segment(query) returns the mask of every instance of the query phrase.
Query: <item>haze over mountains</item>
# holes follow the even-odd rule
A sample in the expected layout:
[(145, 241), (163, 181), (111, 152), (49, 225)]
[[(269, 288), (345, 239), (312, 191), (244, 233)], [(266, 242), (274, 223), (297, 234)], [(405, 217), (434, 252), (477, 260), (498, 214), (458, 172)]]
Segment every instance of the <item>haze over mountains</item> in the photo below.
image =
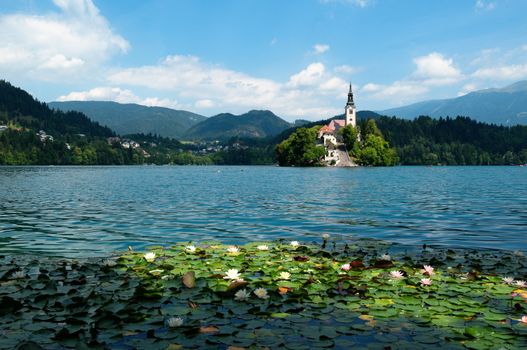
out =
[(527, 124), (527, 81), (520, 81), (503, 88), (495, 88), (476, 91), (456, 98), (437, 100), (424, 101), (401, 107), (379, 111), (380, 114), (408, 119), (412, 119), (421, 115), (425, 115), (436, 118), (449, 116), (454, 117), (460, 115), (469, 117), (482, 122), (506, 125)]
[[(225, 140), (235, 137), (263, 138), (276, 136), (286, 129), (309, 122), (290, 123), (268, 110), (253, 110), (241, 115), (222, 113), (209, 118), (192, 112), (159, 107), (150, 107), (134, 104), (122, 104), (114, 102), (86, 101), (72, 101), (70, 102), (50, 102), (49, 107), (64, 111), (74, 110), (82, 112), (95, 121), (112, 129), (121, 135), (141, 133), (150, 133), (181, 140)], [(504, 125), (527, 124), (527, 81), (521, 81), (503, 88), (480, 90), (455, 98), (439, 100), (424, 101), (406, 106), (380, 111), (379, 114), (371, 111), (360, 111), (362, 118), (374, 118), (385, 115), (409, 119), (424, 115), (436, 118), (445, 117), (467, 116), (478, 121)]]

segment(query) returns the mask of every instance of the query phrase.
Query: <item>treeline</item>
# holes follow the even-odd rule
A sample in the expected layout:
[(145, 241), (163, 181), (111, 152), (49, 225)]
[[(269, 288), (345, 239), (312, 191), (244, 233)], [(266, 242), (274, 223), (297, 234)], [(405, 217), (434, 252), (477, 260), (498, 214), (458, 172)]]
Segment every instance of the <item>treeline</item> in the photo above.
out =
[(38, 101), (25, 91), (12, 85), (4, 80), (0, 80), (0, 124), (6, 124), (9, 122), (19, 125), (25, 128), (36, 130), (45, 130), (49, 135), (81, 134), (94, 137), (108, 137), (113, 136), (116, 134), (110, 129), (90, 120), (87, 116), (79, 112), (63, 112), (50, 109), (46, 104)]
[(422, 116), (413, 120), (406, 120), (393, 117), (382, 117), (377, 120), (377, 125), (389, 143), (396, 148), (400, 163), (404, 165), (502, 165), (523, 164), (527, 163), (527, 126), (500, 126), (478, 122), (467, 117), (433, 119), (429, 117)]
[(86, 137), (74, 136), (70, 135), (53, 140), (41, 141), (33, 130), (18, 130), (8, 129), (0, 133), (0, 165), (114, 165), (141, 164), (144, 160), (142, 153), (136, 150), (130, 149), (124, 149), (120, 147), (108, 145), (104, 139), (94, 139)]

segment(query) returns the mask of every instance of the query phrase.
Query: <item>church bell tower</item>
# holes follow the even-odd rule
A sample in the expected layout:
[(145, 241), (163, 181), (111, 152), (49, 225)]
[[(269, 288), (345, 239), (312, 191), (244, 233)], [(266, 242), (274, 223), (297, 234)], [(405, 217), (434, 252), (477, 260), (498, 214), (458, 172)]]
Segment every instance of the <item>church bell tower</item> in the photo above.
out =
[(356, 110), (353, 98), (352, 86), (350, 82), (348, 97), (348, 100), (345, 109), (345, 124), (346, 126), (351, 124), (355, 129), (356, 125)]

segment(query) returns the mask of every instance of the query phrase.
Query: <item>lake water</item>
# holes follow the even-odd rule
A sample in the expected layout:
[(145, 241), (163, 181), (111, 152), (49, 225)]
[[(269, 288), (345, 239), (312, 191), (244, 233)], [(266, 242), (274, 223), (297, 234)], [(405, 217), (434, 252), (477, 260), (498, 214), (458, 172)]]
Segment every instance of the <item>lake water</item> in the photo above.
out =
[(230, 243), (278, 239), (313, 240), (328, 232), (334, 237), (371, 237), (412, 245), (446, 245), (458, 247), (478, 247), (527, 250), (527, 167), (404, 167), (382, 168), (309, 168), (251, 167), (200, 167), (144, 166), (140, 167), (0, 167), (0, 254), (22, 253), (72, 257), (103, 256), (131, 245), (138, 250), (153, 244), (168, 245), (172, 242), (214, 240)]

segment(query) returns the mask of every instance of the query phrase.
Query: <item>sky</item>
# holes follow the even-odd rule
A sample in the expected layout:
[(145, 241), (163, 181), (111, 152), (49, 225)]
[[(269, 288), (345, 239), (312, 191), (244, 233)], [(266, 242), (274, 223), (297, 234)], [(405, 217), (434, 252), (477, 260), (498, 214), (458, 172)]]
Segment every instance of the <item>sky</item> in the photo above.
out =
[(349, 84), (353, 85), (358, 110), (381, 110), (424, 100), (455, 97), (480, 89), (504, 86), (527, 78), (527, 0), (468, 0), (446, 1), (398, 0), (144, 0), (0, 0), (0, 77), (26, 90), (41, 101), (103, 100), (187, 110), (209, 116), (225, 112), (240, 114), (253, 109), (269, 109), (290, 122), (296, 119), (318, 120), (343, 113)]

